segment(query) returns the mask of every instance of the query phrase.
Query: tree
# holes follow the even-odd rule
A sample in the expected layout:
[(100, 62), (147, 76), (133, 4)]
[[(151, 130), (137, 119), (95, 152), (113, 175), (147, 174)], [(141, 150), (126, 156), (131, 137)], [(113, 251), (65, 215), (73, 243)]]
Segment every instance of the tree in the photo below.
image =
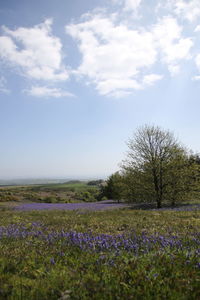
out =
[(88, 182), (87, 181), (87, 185), (92, 186), (99, 186), (105, 181), (101, 179), (97, 180), (92, 180)]
[(199, 198), (200, 196), (200, 158), (199, 154), (190, 154), (188, 160), (188, 169), (191, 170), (189, 174), (189, 178), (188, 182), (189, 188), (194, 198)]
[(135, 196), (141, 198), (148, 197), (150, 201), (155, 200), (159, 209), (162, 205), (163, 201), (170, 198), (174, 204), (177, 198), (177, 197), (183, 189), (184, 181), (182, 179), (187, 177), (185, 173), (186, 168), (187, 154), (185, 149), (179, 143), (171, 132), (164, 130), (159, 127), (146, 125), (138, 129), (133, 138), (128, 141), (129, 150), (127, 160), (122, 165), (125, 174), (132, 173), (132, 177), (134, 180)]
[(123, 191), (124, 187), (123, 182), (123, 178), (118, 171), (110, 176), (106, 182), (106, 184), (103, 188), (103, 192), (102, 196), (104, 196), (110, 199), (118, 200), (118, 202), (122, 199), (123, 195)]
[(195, 170), (194, 165), (189, 162), (189, 158), (185, 151), (176, 150), (174, 157), (172, 157), (168, 164), (166, 171), (165, 177), (166, 185), (166, 193), (168, 200), (171, 204), (173, 207), (177, 202), (185, 200), (186, 198), (193, 189), (193, 185), (194, 181), (192, 177), (196, 174)]

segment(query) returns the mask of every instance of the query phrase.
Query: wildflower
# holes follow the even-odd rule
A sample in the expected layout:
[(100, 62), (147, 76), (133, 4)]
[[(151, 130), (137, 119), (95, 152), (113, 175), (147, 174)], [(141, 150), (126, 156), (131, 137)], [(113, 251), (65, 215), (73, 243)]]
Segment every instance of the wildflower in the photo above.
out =
[(53, 266), (55, 263), (55, 262), (54, 258), (52, 258), (51, 257), (50, 262)]

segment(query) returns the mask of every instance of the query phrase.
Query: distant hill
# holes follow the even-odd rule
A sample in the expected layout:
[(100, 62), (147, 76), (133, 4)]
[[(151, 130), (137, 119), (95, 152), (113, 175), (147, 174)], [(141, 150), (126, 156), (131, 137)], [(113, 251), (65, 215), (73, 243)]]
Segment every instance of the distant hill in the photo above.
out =
[(70, 178), (66, 179), (67, 178), (63, 179), (43, 178), (35, 178), (33, 179), (7, 179), (9, 180), (0, 179), (0, 186), (15, 186), (34, 185), (53, 184), (75, 184), (88, 183), (88, 185), (97, 185), (104, 180), (100, 179), (101, 180), (90, 179), (74, 179)]
[(69, 179), (70, 180), (62, 179), (11, 179), (9, 180), (0, 180), (0, 186), (14, 185), (18, 186), (23, 185), (32, 185), (49, 184), (58, 184), (67, 183), (73, 180)]
[(78, 180), (68, 180), (70, 181), (65, 181), (64, 184), (76, 184), (81, 183), (84, 181)]

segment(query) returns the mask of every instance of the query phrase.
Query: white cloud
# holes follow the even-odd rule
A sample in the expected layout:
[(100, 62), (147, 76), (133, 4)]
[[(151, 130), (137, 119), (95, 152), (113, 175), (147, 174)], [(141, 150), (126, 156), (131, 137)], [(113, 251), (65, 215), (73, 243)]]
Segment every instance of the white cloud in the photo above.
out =
[(177, 75), (180, 71), (180, 66), (178, 65), (169, 65), (168, 67), (169, 71), (173, 77), (174, 76)]
[(196, 26), (196, 27), (194, 31), (195, 32), (200, 32), (200, 25)]
[(196, 81), (199, 81), (200, 79), (200, 75), (196, 75), (198, 76), (194, 76), (192, 79)]
[(21, 27), (15, 30), (11, 30), (4, 26), (3, 28), (4, 34), (3, 36), (0, 36), (0, 59), (9, 63), (11, 66), (18, 67), (22, 73), (26, 76), (39, 80), (45, 80), (60, 81), (65, 80), (69, 77), (68, 72), (65, 68), (62, 63), (62, 45), (59, 38), (52, 35), (51, 30), (52, 20), (48, 19), (43, 23), (35, 26), (31, 28), (27, 28)]
[[(119, 97), (130, 94), (135, 90), (140, 90), (152, 85), (163, 78), (163, 75), (155, 74), (154, 66), (160, 62), (167, 67), (172, 76), (176, 75), (180, 70), (180, 64), (182, 60), (186, 60), (191, 58), (190, 52), (194, 42), (191, 38), (183, 36), (183, 29), (174, 17), (170, 16), (166, 16), (161, 18), (154, 24), (145, 28), (141, 26), (131, 25), (132, 16), (123, 13), (126, 11), (137, 13), (137, 12), (143, 0), (111, 0), (117, 4), (124, 7), (120, 11), (108, 15), (105, 10), (98, 13), (95, 11), (84, 16), (81, 22), (77, 24), (70, 24), (66, 26), (66, 32), (74, 38), (77, 42), (79, 50), (82, 56), (82, 60), (78, 68), (70, 72), (77, 76), (82, 76), (82, 78), (87, 78), (87, 82), (94, 84), (98, 92), (102, 95), (106, 95), (114, 97)], [(8, 63), (11, 67), (15, 67), (20, 73), (29, 78), (38, 80), (55, 81), (60, 81), (67, 80), (69, 76), (69, 71), (63, 64), (62, 43), (58, 37), (53, 36), (51, 29), (52, 25), (52, 20), (48, 19), (43, 23), (30, 28), (19, 27), (13, 31), (4, 26), (3, 29), (4, 34), (0, 38), (0, 60)], [(72, 94), (63, 91), (58, 88), (54, 88), (46, 86), (33, 86), (27, 93), (37, 96), (62, 97), (65, 92), (65, 96)], [(189, 4), (182, 0), (175, 0), (173, 3), (174, 10), (177, 14), (181, 14), (184, 6)], [(200, 70), (200, 58), (197, 56), (195, 61)], [(172, 6), (172, 1), (168, 0), (168, 4)], [(199, 31), (199, 25), (194, 31)], [(196, 0), (192, 0), (193, 6)]]
[(141, 0), (124, 0), (124, 10), (129, 11), (131, 11), (136, 12), (139, 7), (141, 3)]
[(124, 11), (126, 11), (134, 13), (136, 15), (141, 3), (141, 0), (123, 0), (124, 4), (123, 2), (124, 7)]
[(163, 17), (154, 27), (154, 33), (156, 42), (161, 51), (160, 56), (161, 54), (162, 61), (168, 65), (170, 72), (174, 73), (178, 71), (178, 67), (177, 63), (181, 60), (190, 58), (190, 50), (193, 45), (193, 42), (191, 38), (183, 38), (181, 34), (182, 34), (182, 27), (178, 25), (177, 20), (172, 17)]
[[(195, 63), (196, 65), (198, 70), (200, 71), (200, 54), (198, 54), (195, 59)], [(196, 75), (198, 76), (194, 76), (193, 79), (194, 80), (200, 80), (200, 75)]]
[(82, 61), (75, 73), (86, 77), (93, 83), (100, 94), (113, 96), (118, 95), (126, 95), (130, 93), (134, 90), (139, 90), (160, 80), (163, 76), (155, 74), (148, 75), (151, 68), (161, 59), (162, 63), (166, 65), (173, 76), (179, 71), (179, 64), (181, 60), (190, 58), (190, 50), (193, 44), (191, 38), (182, 38), (182, 27), (179, 26), (175, 18), (169, 17), (165, 17), (161, 19), (154, 25), (147, 30), (141, 27), (137, 29), (133, 29), (126, 25), (107, 15), (94, 14), (93, 16), (89, 15), (87, 19), (81, 23), (66, 26), (66, 32), (72, 36), (78, 43), (79, 49), (82, 55)]
[(137, 80), (137, 77), (142, 69), (151, 67), (155, 63), (157, 53), (154, 44), (153, 34), (144, 30), (140, 31), (130, 29), (123, 25), (115, 25), (111, 19), (97, 15), (87, 21), (79, 24), (73, 24), (66, 26), (66, 30), (72, 37), (78, 41), (79, 45), (79, 49), (83, 57), (82, 62), (78, 69), (79, 74), (88, 76), (87, 77), (95, 84), (98, 91), (103, 95), (108, 94), (112, 95), (113, 92), (126, 91), (132, 89), (140, 89), (141, 87)]
[(58, 88), (51, 88), (44, 86), (32, 86), (30, 90), (25, 90), (26, 93), (32, 96), (38, 97), (49, 98), (55, 98), (70, 97), (74, 97), (74, 95), (66, 91), (64, 91)]
[(156, 74), (148, 74), (150, 75), (145, 75), (143, 79), (143, 82), (145, 86), (149, 86), (154, 85), (154, 83), (162, 79), (163, 77), (162, 75)]
[(200, 55), (199, 53), (196, 57), (195, 61), (198, 68), (200, 71)]
[(129, 94), (131, 90), (138, 90), (142, 89), (142, 86), (136, 80), (132, 79), (114, 78), (110, 78), (112, 79), (107, 78), (107, 79), (100, 81), (97, 84), (97, 90), (98, 90), (100, 94), (105, 95), (115, 96), (119, 97), (119, 95), (124, 95), (128, 93)]
[(177, 15), (191, 22), (196, 21), (199, 16), (200, 18), (200, 1), (198, 0), (189, 0), (191, 1), (185, 0), (169, 0), (168, 2), (169, 6), (175, 13)]
[(10, 94), (9, 93), (11, 92), (7, 89), (6, 84), (7, 84), (6, 79), (2, 76), (0, 76), (0, 93)]

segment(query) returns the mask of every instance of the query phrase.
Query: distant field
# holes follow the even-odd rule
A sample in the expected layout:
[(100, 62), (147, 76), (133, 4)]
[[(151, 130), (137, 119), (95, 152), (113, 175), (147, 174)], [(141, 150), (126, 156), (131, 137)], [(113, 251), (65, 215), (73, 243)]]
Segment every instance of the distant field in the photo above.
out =
[(58, 190), (63, 189), (67, 189), (65, 190), (72, 189), (78, 189), (76, 190), (85, 189), (94, 189), (97, 187), (93, 186), (88, 186), (87, 183), (65, 183), (63, 184), (52, 184), (38, 185), (33, 188), (34, 189), (40, 190), (43, 189), (47, 189), (51, 190), (51, 189), (55, 190), (60, 189)]
[(39, 184), (21, 185), (8, 185), (0, 186), (0, 190), (3, 189), (17, 189), (17, 190), (21, 188), (26, 189), (36, 189), (47, 188), (51, 189), (58, 188), (75, 188), (88, 187), (87, 182), (81, 182), (79, 183), (57, 183)]
[(0, 202), (12, 201), (21, 202), (25, 202), (29, 201), (33, 202), (62, 203), (66, 203), (86, 201), (86, 202), (97, 201), (100, 190), (100, 186), (93, 186), (89, 185), (85, 182), (81, 182), (77, 183), (73, 183), (48, 184), (38, 185), (14, 186), (8, 186), (0, 187)]

